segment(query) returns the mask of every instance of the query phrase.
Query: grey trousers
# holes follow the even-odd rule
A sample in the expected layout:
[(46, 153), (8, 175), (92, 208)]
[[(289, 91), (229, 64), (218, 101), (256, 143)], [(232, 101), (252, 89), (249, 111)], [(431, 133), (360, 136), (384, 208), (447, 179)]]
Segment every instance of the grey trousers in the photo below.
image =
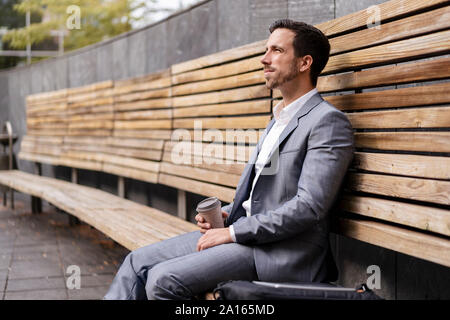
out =
[(175, 300), (186, 299), (191, 299), (195, 296), (213, 289), (219, 282), (230, 280), (257, 280), (252, 247), (234, 243), (223, 244), (198, 252), (196, 248), (197, 242), (202, 235), (198, 230), (178, 236), (134, 250), (127, 255), (117, 273), (104, 299), (122, 300), (141, 299)]

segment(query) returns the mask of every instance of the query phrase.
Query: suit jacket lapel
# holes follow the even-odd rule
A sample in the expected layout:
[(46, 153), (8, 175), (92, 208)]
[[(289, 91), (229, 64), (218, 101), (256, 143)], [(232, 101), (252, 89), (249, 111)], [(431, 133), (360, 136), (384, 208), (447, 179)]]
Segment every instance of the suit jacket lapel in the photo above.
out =
[(296, 129), (298, 125), (300, 118), (308, 114), (310, 110), (323, 101), (322, 97), (317, 93), (310, 98), (298, 111), (292, 118), (287, 125), (280, 135), (280, 136), (277, 142), (274, 146), (269, 155), (266, 165), (270, 160), (274, 152), (278, 149), (280, 145), (292, 131)]

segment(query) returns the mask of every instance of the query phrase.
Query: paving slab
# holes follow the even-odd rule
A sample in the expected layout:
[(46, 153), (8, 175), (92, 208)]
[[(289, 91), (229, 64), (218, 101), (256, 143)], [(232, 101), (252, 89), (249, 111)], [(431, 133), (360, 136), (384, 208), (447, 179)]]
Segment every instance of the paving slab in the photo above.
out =
[(50, 289), (66, 289), (66, 285), (64, 277), (45, 277), (43, 278), (21, 279), (10, 279), (7, 284), (5, 291), (9, 292), (16, 291), (45, 290)]
[(67, 291), (64, 289), (52, 289), (50, 290), (35, 290), (27, 291), (5, 292), (4, 299), (5, 300), (68, 300)]
[(0, 250), (0, 269), (7, 269), (10, 265), (12, 257), (12, 252), (10, 253), (2, 253)]
[[(52, 206), (44, 206), (44, 212), (36, 215), (30, 214), (30, 204), (28, 198), (19, 196), (16, 202), (16, 209), (12, 210), (0, 205), (0, 300), (27, 300), (102, 299), (109, 287), (119, 267), (129, 250), (116, 243), (97, 230), (83, 223), (73, 226), (68, 225), (68, 214), (62, 214)], [(66, 288), (66, 281), (73, 273), (67, 273), (69, 265), (77, 265), (80, 269), (80, 290)]]
[(22, 261), (13, 261), (11, 265), (11, 269), (8, 278), (11, 279), (19, 279), (36, 278), (50, 276), (63, 276), (62, 267), (59, 262), (52, 261), (46, 260), (26, 260)]

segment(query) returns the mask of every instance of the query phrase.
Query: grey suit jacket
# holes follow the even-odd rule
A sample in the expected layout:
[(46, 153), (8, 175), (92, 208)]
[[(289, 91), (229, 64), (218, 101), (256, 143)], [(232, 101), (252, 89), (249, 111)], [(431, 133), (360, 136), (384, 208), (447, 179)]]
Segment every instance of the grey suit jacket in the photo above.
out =
[(274, 119), (269, 123), (242, 174), (236, 190), (234, 201), (221, 209), (229, 213), (225, 226), (233, 225), (237, 243), (253, 246), (256, 270), (260, 280), (278, 282), (320, 282), (337, 280), (337, 270), (329, 248), (329, 230), (330, 210), (335, 201), (353, 155), (353, 131), (350, 123), (345, 115), (323, 99), (319, 94), (314, 94), (290, 121), (280, 136), (278, 145), (274, 147), (267, 163), (254, 188), (251, 203), (251, 216), (247, 217), (242, 204), (249, 196), (255, 174), (254, 165), (263, 141), (274, 123)]

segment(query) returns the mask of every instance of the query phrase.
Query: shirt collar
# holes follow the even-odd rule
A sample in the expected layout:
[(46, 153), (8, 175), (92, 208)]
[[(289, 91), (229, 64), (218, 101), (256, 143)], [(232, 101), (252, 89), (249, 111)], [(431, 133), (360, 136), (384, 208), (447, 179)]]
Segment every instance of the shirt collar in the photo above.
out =
[(289, 121), (300, 109), (314, 94), (319, 93), (316, 87), (307, 93), (295, 100), (291, 103), (283, 108), (284, 104), (283, 100), (278, 103), (273, 109), (273, 114), (276, 121), (280, 121), (283, 123), (288, 123)]

